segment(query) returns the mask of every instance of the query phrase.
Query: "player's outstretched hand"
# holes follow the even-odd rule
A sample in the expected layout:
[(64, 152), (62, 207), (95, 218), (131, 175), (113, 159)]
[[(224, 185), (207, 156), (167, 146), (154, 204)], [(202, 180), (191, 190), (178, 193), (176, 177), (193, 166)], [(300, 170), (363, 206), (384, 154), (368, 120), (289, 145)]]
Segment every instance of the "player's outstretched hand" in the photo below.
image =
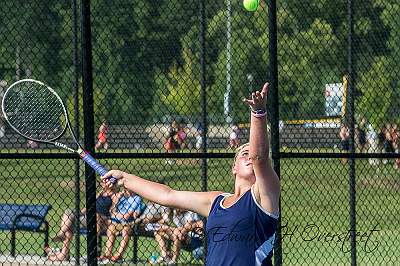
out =
[[(111, 170), (109, 171), (101, 177), (102, 181), (103, 182), (104, 182), (107, 187), (118, 186), (123, 186), (124, 184), (124, 177), (128, 174), (124, 172), (119, 170)], [(112, 178), (113, 178), (117, 180), (116, 182), (111, 182), (113, 181)]]
[(243, 99), (243, 101), (249, 105), (251, 110), (254, 112), (262, 110), (264, 111), (266, 110), (267, 96), (269, 88), (269, 82), (265, 83), (261, 91), (256, 91), (252, 93), (249, 99)]

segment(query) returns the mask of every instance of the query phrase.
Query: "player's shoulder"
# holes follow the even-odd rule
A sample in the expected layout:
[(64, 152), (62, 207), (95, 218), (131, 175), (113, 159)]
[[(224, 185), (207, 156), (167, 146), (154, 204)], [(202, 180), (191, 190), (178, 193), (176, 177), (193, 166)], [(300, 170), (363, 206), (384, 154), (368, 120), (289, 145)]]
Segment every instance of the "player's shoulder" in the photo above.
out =
[(221, 191), (209, 191), (209, 197), (211, 202), (213, 202), (218, 196), (228, 194), (228, 193)]

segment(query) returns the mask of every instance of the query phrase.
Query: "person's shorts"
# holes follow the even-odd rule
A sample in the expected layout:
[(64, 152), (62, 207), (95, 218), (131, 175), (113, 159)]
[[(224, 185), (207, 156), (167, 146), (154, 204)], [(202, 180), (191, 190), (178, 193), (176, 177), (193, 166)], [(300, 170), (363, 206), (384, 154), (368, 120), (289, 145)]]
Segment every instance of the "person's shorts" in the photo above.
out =
[(367, 140), (365, 132), (360, 132), (359, 135), (358, 139), (360, 144), (363, 145), (365, 145), (367, 142)]
[[(86, 228), (87, 226), (87, 217), (86, 213), (82, 214), (82, 212), (79, 217), (80, 226)], [(103, 222), (100, 224), (107, 224), (110, 218), (109, 216), (104, 216), (97, 213), (97, 221), (98, 223), (101, 221)]]
[(113, 223), (113, 224), (118, 232), (120, 232), (127, 228), (129, 228), (130, 230), (131, 226), (130, 224), (118, 223)]
[(384, 143), (384, 148), (385, 152), (390, 153), (396, 152), (395, 151), (395, 150), (393, 146), (391, 141), (385, 140)]
[(340, 142), (340, 146), (341, 150), (348, 151), (350, 149), (350, 145), (349, 140), (343, 140)]

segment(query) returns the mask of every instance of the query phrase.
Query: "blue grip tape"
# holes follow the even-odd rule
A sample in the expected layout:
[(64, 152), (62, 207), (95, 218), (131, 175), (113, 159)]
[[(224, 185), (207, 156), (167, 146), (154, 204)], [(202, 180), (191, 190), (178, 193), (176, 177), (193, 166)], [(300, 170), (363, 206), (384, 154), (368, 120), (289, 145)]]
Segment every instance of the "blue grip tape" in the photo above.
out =
[[(89, 153), (85, 152), (81, 158), (90, 166), (99, 174), (102, 176), (104, 176), (107, 172), (107, 170), (95, 159)], [(116, 183), (116, 178), (112, 177), (109, 178), (109, 179), (111, 183)]]

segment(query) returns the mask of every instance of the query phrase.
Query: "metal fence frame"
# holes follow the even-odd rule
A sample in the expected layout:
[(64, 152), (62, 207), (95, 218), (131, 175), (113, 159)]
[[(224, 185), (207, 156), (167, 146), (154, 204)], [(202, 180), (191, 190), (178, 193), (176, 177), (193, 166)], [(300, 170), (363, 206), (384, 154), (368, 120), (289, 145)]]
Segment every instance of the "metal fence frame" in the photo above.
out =
[[(276, 0), (270, 0), (269, 5), (270, 73), (265, 73), (271, 84), (270, 100), (272, 104), (270, 109), (271, 117), (271, 143), (272, 157), (275, 171), (280, 175), (280, 161), (292, 158), (349, 158), (348, 182), (350, 211), (348, 215), (351, 251), (351, 265), (357, 265), (356, 219), (357, 192), (355, 186), (356, 171), (355, 167), (357, 159), (370, 158), (399, 158), (399, 153), (356, 153), (355, 146), (354, 94), (357, 82), (354, 68), (355, 60), (353, 56), (354, 32), (354, 17), (355, 9), (353, 0), (348, 0), (348, 18), (347, 69), (349, 77), (349, 111), (348, 116), (350, 128), (350, 153), (313, 153), (281, 152), (279, 148), (279, 132), (278, 65), (277, 52), (279, 48), (277, 40), (277, 23)], [(81, 45), (80, 50), (82, 54), (80, 63), (78, 57), (78, 4), (76, 0), (71, 0), (74, 17), (73, 31), (75, 76), (73, 87), (77, 90), (80, 74), (83, 80), (84, 94), (84, 130), (84, 144), (88, 151), (94, 154), (93, 92), (91, 31), (90, 18), (90, 0), (81, 0)], [(156, 153), (115, 153), (111, 154), (97, 153), (96, 157), (100, 159), (119, 158), (128, 158), (132, 159), (143, 158), (201, 158), (202, 188), (203, 192), (207, 190), (207, 159), (214, 158), (233, 158), (233, 153), (208, 153), (207, 146), (207, 141), (203, 141), (201, 153), (180, 153), (176, 154)], [(95, 174), (86, 166), (85, 170), (86, 184), (86, 205), (88, 209), (88, 230), (87, 247), (89, 251), (88, 258), (88, 266), (97, 265), (96, 217), (95, 212)], [(201, 86), (202, 120), (205, 129), (202, 133), (203, 140), (207, 140), (206, 78), (206, 71), (207, 63), (205, 59), (205, 31), (206, 27), (205, 16), (205, 0), (198, 0), (199, 5), (201, 56)], [(46, 159), (50, 158), (67, 159), (76, 159), (75, 211), (79, 212), (80, 193), (79, 182), (79, 160), (75, 155), (67, 154), (49, 154), (27, 153), (25, 154), (0, 154), (0, 159)], [(281, 228), (278, 227), (274, 256), (275, 265), (283, 265)], [(76, 237), (76, 255), (80, 255), (80, 248), (79, 237)], [(78, 118), (78, 105), (75, 104), (75, 114)], [(79, 131), (78, 123), (76, 119), (75, 132)], [(79, 101), (75, 93), (75, 103)], [(77, 231), (80, 224), (76, 224)], [(75, 261), (79, 264), (79, 258)]]

